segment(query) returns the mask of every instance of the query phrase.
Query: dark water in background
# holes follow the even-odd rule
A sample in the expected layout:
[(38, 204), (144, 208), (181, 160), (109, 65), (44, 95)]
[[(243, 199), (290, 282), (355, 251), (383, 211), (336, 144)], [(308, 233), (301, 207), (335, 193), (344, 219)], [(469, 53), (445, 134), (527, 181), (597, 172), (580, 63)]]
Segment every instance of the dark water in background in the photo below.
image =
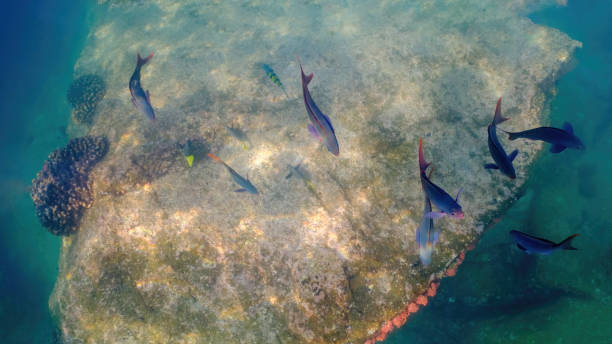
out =
[[(568, 151), (555, 155), (545, 154), (537, 164), (529, 181), (526, 195), (514, 205), (504, 219), (488, 232), (473, 251), (469, 252), (455, 277), (442, 280), (437, 297), (427, 306), (409, 320), (406, 325), (388, 338), (386, 344), (415, 343), (612, 343), (612, 231), (612, 73), (612, 1), (602, 0), (592, 1), (570, 0), (568, 7), (550, 9), (531, 15), (533, 22), (557, 28), (583, 43), (583, 48), (577, 52), (578, 65), (556, 83), (558, 92), (551, 105), (550, 125), (560, 127), (564, 121), (569, 121), (587, 146), (586, 152)], [(558, 252), (552, 256), (536, 257), (525, 254), (509, 243), (508, 231), (517, 229), (556, 241), (561, 240), (573, 233), (582, 234), (574, 242), (579, 251)]]
[(65, 127), (70, 117), (70, 110), (65, 93), (72, 78), (73, 66), (84, 44), (87, 33), (87, 9), (90, 1), (44, 0), (12, 1), (0, 1), (0, 31), (2, 46), (0, 57), (0, 95), (0, 193), (0, 342), (5, 343), (52, 343), (54, 327), (48, 312), (48, 298), (56, 277), (60, 241), (41, 227), (36, 217), (27, 189), (48, 154), (54, 149), (66, 143)]
[[(457, 276), (443, 280), (437, 297), (390, 338), (387, 343), (606, 343), (612, 336), (612, 221), (608, 214), (612, 213), (612, 163), (608, 160), (612, 146), (612, 24), (612, 2), (575, 0), (567, 8), (551, 9), (531, 16), (535, 22), (556, 27), (585, 44), (578, 54), (578, 66), (559, 81), (557, 95), (552, 104), (551, 124), (559, 127), (565, 119), (571, 122), (588, 147), (586, 152), (568, 151), (558, 155), (545, 154), (535, 168), (527, 193), (484, 238), (475, 250), (469, 253)], [(0, 104), (0, 267), (0, 338), (7, 343), (52, 343), (53, 324), (48, 313), (47, 299), (54, 284), (60, 240), (40, 228), (27, 192), (27, 187), (49, 152), (67, 142), (64, 126), (68, 123), (70, 110), (64, 95), (72, 77), (72, 69), (87, 34), (87, 1), (32, 0), (20, 5), (0, 4), (2, 44), (0, 90), (3, 98)], [(575, 232), (582, 234), (574, 243), (581, 250), (573, 252), (561, 252), (549, 257), (527, 256), (510, 245), (507, 231), (518, 229), (558, 241)]]

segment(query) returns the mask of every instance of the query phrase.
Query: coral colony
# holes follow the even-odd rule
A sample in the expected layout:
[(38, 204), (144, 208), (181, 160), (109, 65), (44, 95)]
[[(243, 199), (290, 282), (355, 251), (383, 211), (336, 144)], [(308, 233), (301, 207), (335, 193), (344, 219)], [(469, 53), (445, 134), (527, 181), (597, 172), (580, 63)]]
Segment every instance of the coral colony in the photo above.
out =
[(78, 124), (91, 125), (96, 112), (97, 105), (104, 97), (106, 90), (105, 82), (101, 77), (93, 74), (87, 74), (75, 79), (71, 84), (67, 92), (67, 98), (73, 109), (72, 116), (73, 120)]
[(31, 195), (36, 207), (36, 212), (43, 226), (56, 235), (70, 235), (77, 230), (85, 208), (89, 208), (94, 202), (88, 174), (92, 167), (106, 155), (109, 145), (108, 140), (104, 137), (88, 137), (72, 139), (66, 147), (53, 151), (45, 162), (42, 169), (33, 181)]

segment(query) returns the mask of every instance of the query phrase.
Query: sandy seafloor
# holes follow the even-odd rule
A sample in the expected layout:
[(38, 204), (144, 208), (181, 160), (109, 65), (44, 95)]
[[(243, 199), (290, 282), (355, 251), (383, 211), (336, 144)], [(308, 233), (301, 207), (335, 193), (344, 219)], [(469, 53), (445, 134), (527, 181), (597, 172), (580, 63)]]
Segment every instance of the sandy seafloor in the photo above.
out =
[[(558, 28), (586, 45), (578, 53), (578, 67), (560, 80), (549, 120), (555, 126), (569, 119), (590, 149), (586, 152), (566, 152), (560, 156), (544, 156), (535, 166), (527, 182), (528, 192), (468, 256), (455, 278), (443, 280), (438, 297), (388, 340), (392, 343), (416, 342), (483, 343), (509, 342), (574, 342), (586, 338), (603, 343), (608, 337), (605, 328), (610, 316), (610, 237), (605, 230), (611, 226), (605, 215), (610, 208), (610, 173), (601, 158), (610, 148), (609, 102), (610, 86), (601, 75), (610, 75), (609, 52), (603, 42), (609, 35), (605, 14), (610, 12), (610, 3), (600, 2), (600, 7), (585, 9), (572, 5), (567, 8), (535, 13), (532, 17), (537, 22)], [(59, 243), (36, 224), (36, 220), (24, 190), (47, 153), (67, 141), (66, 126), (70, 120), (64, 94), (73, 73), (71, 66), (80, 49), (75, 53), (57, 57), (58, 64), (69, 68), (50, 68), (28, 78), (29, 82), (11, 86), (25, 94), (45, 94), (32, 107), (24, 106), (25, 100), (2, 112), (3, 117), (18, 109), (23, 117), (13, 125), (15, 136), (3, 134), (3, 138), (16, 137), (3, 145), (4, 161), (15, 161), (2, 165), (3, 186), (10, 201), (4, 203), (3, 258), (3, 268), (0, 278), (5, 293), (0, 304), (0, 314), (4, 320), (0, 332), (9, 342), (24, 343), (52, 341), (52, 326), (46, 310), (46, 300), (54, 279)], [(531, 228), (532, 232), (555, 240), (576, 231), (583, 234), (576, 245), (582, 249), (542, 259), (523, 256), (508, 244), (507, 230), (519, 227)], [(155, 39), (143, 33), (120, 42), (115, 37), (112, 42), (125, 47), (125, 67), (132, 63), (134, 50), (129, 40), (137, 41), (140, 49), (155, 46)], [(331, 79), (331, 62), (316, 56), (315, 81), (319, 76), (339, 89), (345, 78)], [(265, 97), (273, 103), (281, 102), (282, 93), (264, 79), (252, 65), (246, 72), (265, 85)], [(177, 83), (163, 86), (153, 103), (160, 109), (185, 86)], [(298, 93), (293, 75), (295, 63), (277, 69), (291, 94)], [(76, 74), (85, 69), (112, 71), (114, 65), (88, 66), (89, 57), (77, 64)], [(270, 32), (284, 33), (301, 26), (280, 20)], [(335, 17), (351, 33), (351, 14), (340, 10)], [(302, 135), (298, 145), (308, 144), (310, 153), (324, 154), (308, 136)], [(322, 103), (333, 104), (334, 111), (344, 110), (332, 96), (319, 93)], [(236, 123), (257, 128), (255, 121), (234, 112)], [(82, 30), (83, 12), (76, 11), (71, 32)], [(111, 99), (123, 99), (126, 93), (124, 88), (111, 86)], [(400, 109), (384, 112), (390, 125), (398, 118)], [(461, 74), (448, 77), (442, 86), (449, 87), (461, 80)], [(236, 89), (236, 81), (220, 78), (214, 82)], [(122, 84), (127, 75), (110, 74), (111, 83)], [(124, 23), (148, 27), (146, 9), (139, 23)], [(84, 42), (82, 37), (74, 37), (70, 48), (77, 47)], [(240, 43), (230, 45), (237, 49), (251, 49), (258, 45), (244, 46)], [(344, 116), (339, 127), (351, 128), (350, 121)], [(303, 117), (303, 105), (296, 100), (293, 105)], [(105, 29), (96, 28), (97, 39), (104, 39)], [(210, 75), (228, 75), (223, 69), (209, 71)], [(188, 73), (188, 67), (176, 66), (173, 71)], [(162, 110), (158, 113), (162, 121), (171, 113)], [(285, 106), (279, 106), (277, 119), (281, 119)], [(156, 51), (163, 64), (165, 50)], [(37, 75), (50, 75), (50, 80), (36, 79)], [(242, 154), (238, 146), (231, 149), (232, 154)], [(305, 124), (296, 119), (290, 120), (294, 126)], [(80, 131), (72, 126), (68, 131), (72, 135)], [(45, 15), (55, 17), (57, 13), (45, 11)], [(570, 20), (575, 17), (599, 20)], [(310, 48), (326, 45), (319, 41)], [(239, 51), (223, 51), (231, 56)], [(207, 97), (205, 85), (200, 95)], [(210, 64), (215, 61), (215, 53), (211, 54)], [(245, 108), (243, 112), (263, 110)], [(410, 99), (401, 99), (399, 104), (407, 103)], [(226, 179), (222, 186), (232, 187)], [(224, 29), (214, 28), (222, 36)], [(95, 54), (91, 47), (85, 54)], [(186, 60), (192, 52), (184, 51)], [(225, 59), (217, 53), (218, 62)], [(257, 156), (251, 162), (258, 166)], [(343, 66), (345, 72), (354, 67)], [(464, 77), (471, 77), (466, 68)], [(216, 179), (225, 176), (217, 172)], [(558, 173), (552, 178), (551, 169)], [(132, 110), (129, 116), (139, 115)]]

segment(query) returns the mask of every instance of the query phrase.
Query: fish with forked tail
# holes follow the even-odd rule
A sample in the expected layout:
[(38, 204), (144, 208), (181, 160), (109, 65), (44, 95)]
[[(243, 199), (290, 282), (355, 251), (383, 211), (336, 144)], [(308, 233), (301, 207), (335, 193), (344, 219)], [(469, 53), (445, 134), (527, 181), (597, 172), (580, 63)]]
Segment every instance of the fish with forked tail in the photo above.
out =
[(252, 194), (257, 194), (259, 193), (255, 186), (249, 181), (248, 177), (244, 178), (222, 160), (211, 153), (206, 154), (212, 159), (217, 162), (225, 166), (228, 171), (236, 183), (242, 187), (234, 191), (238, 192), (242, 192), (246, 191)]
[(546, 239), (535, 237), (519, 231), (513, 230), (510, 231), (510, 235), (515, 242), (518, 248), (528, 253), (533, 253), (545, 255), (551, 254), (553, 252), (561, 249), (564, 250), (577, 250), (576, 248), (571, 246), (571, 241), (580, 234), (574, 234), (559, 243), (555, 243)]
[(518, 150), (515, 150), (508, 155), (506, 153), (498, 139), (495, 126), (509, 119), (501, 116), (501, 104), (502, 98), (500, 97), (497, 103), (494, 118), (490, 125), (487, 127), (488, 135), (488, 145), (490, 153), (495, 163), (495, 164), (488, 163), (483, 166), (487, 169), (498, 169), (507, 176), (512, 179), (516, 179), (516, 173), (512, 163), (518, 154)]
[(339, 147), (335, 132), (330, 120), (326, 115), (322, 113), (313, 100), (308, 89), (308, 85), (313, 77), (313, 73), (306, 75), (303, 70), (301, 62), (296, 55), (300, 67), (304, 100), (305, 106), (311, 122), (308, 126), (308, 129), (311, 134), (316, 137), (325, 144), (329, 152), (336, 156), (339, 156)]
[(567, 148), (571, 148), (580, 150), (584, 150), (585, 147), (581, 140), (574, 134), (573, 128), (570, 123), (566, 122), (563, 125), (562, 129), (551, 127), (540, 127), (519, 132), (507, 132), (509, 140), (514, 140), (518, 138), (523, 138), (531, 140), (538, 140), (551, 143), (550, 153), (559, 153)]
[(138, 52), (137, 57), (137, 65), (130, 79), (129, 85), (129, 89), (131, 94), (131, 100), (134, 106), (144, 114), (145, 116), (155, 122), (155, 114), (152, 106), (150, 100), (150, 94), (148, 90), (146, 92), (142, 87), (140, 81), (140, 71), (143, 66), (152, 59), (154, 53), (151, 53), (148, 57), (143, 59)]
[(461, 192), (461, 187), (459, 190), (455, 199), (454, 199), (444, 190), (430, 181), (426, 174), (426, 169), (430, 164), (425, 160), (422, 149), (422, 137), (419, 142), (419, 150), (418, 155), (419, 161), (420, 177), (423, 190), (425, 194), (439, 210), (439, 212), (435, 212), (431, 211), (424, 214), (424, 217), (433, 219), (448, 216), (459, 219), (463, 219), (464, 215), (461, 206), (457, 203)]

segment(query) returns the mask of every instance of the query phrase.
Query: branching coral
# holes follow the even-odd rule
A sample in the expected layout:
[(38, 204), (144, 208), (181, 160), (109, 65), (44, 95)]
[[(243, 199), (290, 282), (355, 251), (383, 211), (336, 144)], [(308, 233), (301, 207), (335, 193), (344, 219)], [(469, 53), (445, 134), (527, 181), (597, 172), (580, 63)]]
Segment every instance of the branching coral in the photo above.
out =
[(67, 97), (73, 109), (72, 116), (74, 121), (80, 124), (84, 124), (88, 125), (92, 124), (97, 105), (104, 97), (106, 90), (105, 82), (100, 76), (89, 74), (75, 79), (71, 84), (67, 93)]
[(66, 147), (53, 151), (43, 165), (42, 169), (33, 181), (31, 195), (36, 207), (36, 212), (43, 226), (56, 235), (69, 235), (75, 232), (85, 209), (90, 207), (93, 203), (93, 197), (88, 176), (90, 169), (105, 156), (108, 150), (109, 143), (106, 137), (88, 137), (72, 139)]

